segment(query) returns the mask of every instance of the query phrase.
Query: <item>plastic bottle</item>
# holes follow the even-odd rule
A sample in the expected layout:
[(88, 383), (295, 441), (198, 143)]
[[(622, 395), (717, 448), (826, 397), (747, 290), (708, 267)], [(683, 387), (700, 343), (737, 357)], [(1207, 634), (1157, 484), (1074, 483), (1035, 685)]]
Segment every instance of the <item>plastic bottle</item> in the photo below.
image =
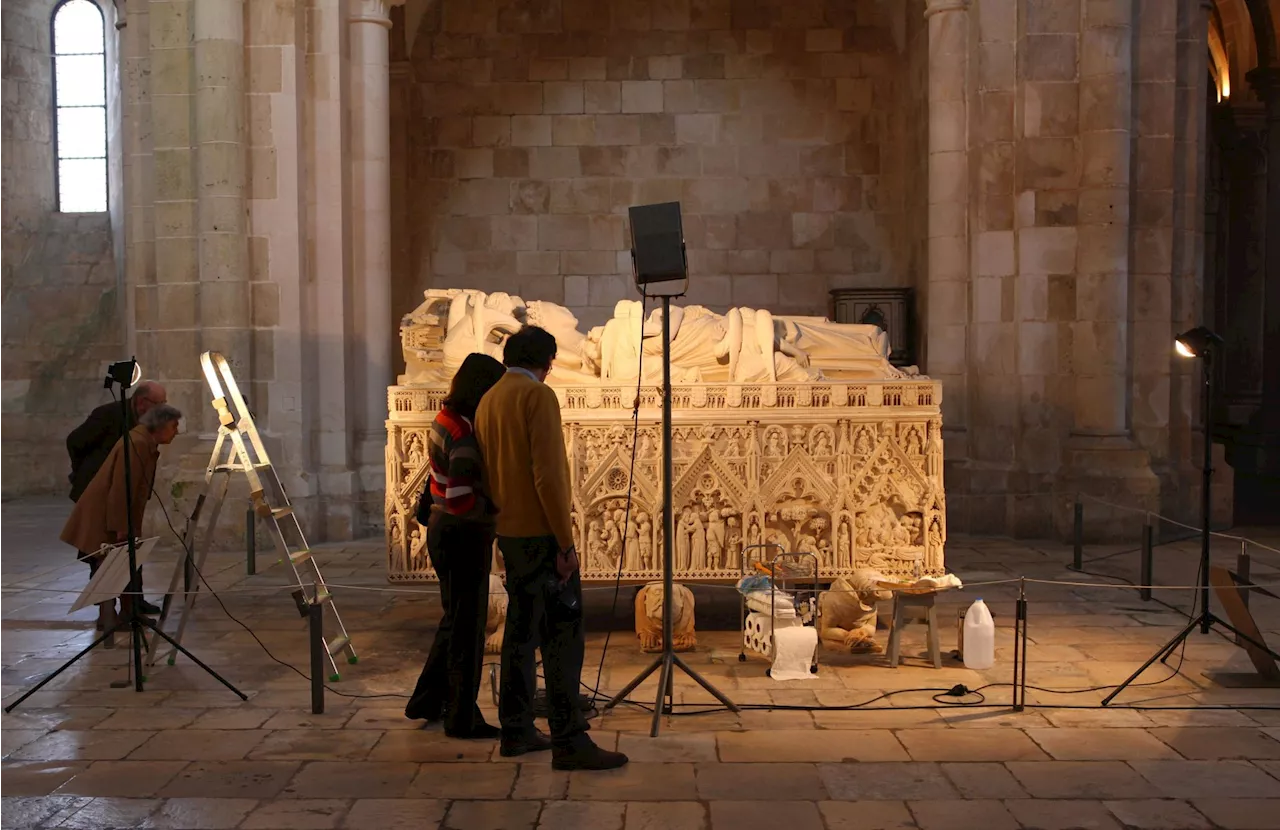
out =
[(965, 614), (963, 660), (966, 668), (980, 670), (990, 668), (994, 663), (995, 639), (995, 627), (990, 611), (981, 598), (973, 602)]

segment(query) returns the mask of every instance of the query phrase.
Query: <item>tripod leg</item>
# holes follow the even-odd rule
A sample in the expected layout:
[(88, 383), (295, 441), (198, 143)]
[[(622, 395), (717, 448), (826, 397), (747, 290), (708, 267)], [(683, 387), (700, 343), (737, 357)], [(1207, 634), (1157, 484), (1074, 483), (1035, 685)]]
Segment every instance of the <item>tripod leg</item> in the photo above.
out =
[(636, 677), (608, 702), (604, 706), (605, 710), (608, 710), (623, 702), (628, 695), (633, 691), (656, 670), (662, 665), (663, 660), (660, 656), (647, 668)]
[(1163, 647), (1150, 658), (1136, 671), (1110, 694), (1100, 702), (1102, 706), (1106, 706), (1163, 655), (1171, 653), (1174, 648), (1189, 636), (1192, 631), (1201, 623), (1198, 618), (1190, 622)]
[(661, 668), (657, 696), (651, 726), (651, 737), (657, 737), (660, 731), (660, 727), (665, 701), (668, 695), (672, 672), (674, 655), (667, 651), (659, 661)]
[(247, 700), (247, 696), (184, 647), (167, 635), (148, 620), (143, 619), (142, 624), (152, 630), (156, 636), (162, 638), (170, 644), (177, 650), (189, 658), (198, 666), (229, 689), (243, 700)]
[(730, 699), (717, 689), (708, 681), (691, 668), (677, 655), (672, 654), (672, 659), (677, 667), (701, 686), (732, 712), (739, 713), (739, 708)]
[(116, 625), (103, 633), (89, 645), (63, 665), (50, 674), (12, 703), (4, 707), (3, 711), (8, 713), (46, 685), (108, 638), (113, 636), (120, 626)]

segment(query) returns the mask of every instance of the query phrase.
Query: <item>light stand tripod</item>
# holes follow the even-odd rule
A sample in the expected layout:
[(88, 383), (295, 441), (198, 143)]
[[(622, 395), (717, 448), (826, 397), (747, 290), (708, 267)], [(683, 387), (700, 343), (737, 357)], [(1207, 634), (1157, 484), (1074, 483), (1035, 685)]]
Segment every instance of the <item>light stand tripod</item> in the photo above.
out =
[(136, 594), (130, 602), (122, 602), (122, 607), (127, 609), (123, 618), (76, 655), (10, 704), (3, 709), (8, 713), (121, 629), (128, 629), (130, 633), (131, 665), (135, 691), (143, 692), (142, 656), (144, 649), (144, 627), (167, 641), (193, 661), (198, 666), (241, 698), (247, 701), (247, 696), (163, 632), (138, 610), (143, 595), (136, 589), (140, 583), (137, 561), (137, 548), (132, 511), (133, 499), (129, 407), (128, 388), (136, 382), (138, 373), (136, 358), (111, 364), (103, 387), (109, 389), (115, 384), (120, 386), (122, 460), (126, 503), (126, 519), (127, 547), (130, 579), (122, 598), (132, 593)]
[[(672, 297), (684, 296), (688, 282), (678, 202), (630, 208), (633, 241), (632, 254), (637, 280), (646, 296), (662, 296), (662, 358), (663, 372), (662, 435), (663, 457), (663, 649), (660, 655), (605, 705), (606, 710), (615, 707), (652, 674), (661, 669), (650, 734), (655, 738), (659, 734), (662, 714), (671, 712), (675, 669), (682, 671), (734, 713), (739, 708), (708, 681), (687, 665), (673, 650), (673, 548), (674, 534), (672, 419), (671, 346), (670, 323)], [(671, 263), (678, 257), (679, 268), (658, 269), (656, 275), (641, 265), (655, 257)], [(652, 244), (665, 244), (666, 251), (654, 252), (643, 243), (644, 237), (669, 237), (655, 240)], [(678, 245), (672, 253), (670, 242), (673, 234)], [(661, 229), (654, 228), (655, 224), (668, 226)]]
[(1202, 359), (1202, 406), (1204, 426), (1201, 505), (1202, 514), (1200, 559), (1196, 583), (1200, 611), (1166, 644), (1150, 658), (1135, 672), (1100, 702), (1106, 707), (1156, 661), (1166, 662), (1179, 645), (1185, 641), (1198, 626), (1202, 634), (1208, 634), (1212, 626), (1217, 625), (1234, 633), (1238, 640), (1270, 654), (1275, 660), (1280, 660), (1280, 656), (1213, 613), (1210, 606), (1209, 572), (1210, 566), (1213, 409), (1216, 389), (1214, 381), (1213, 356), (1215, 349), (1223, 343), (1222, 338), (1201, 325), (1176, 338), (1175, 349), (1182, 357)]

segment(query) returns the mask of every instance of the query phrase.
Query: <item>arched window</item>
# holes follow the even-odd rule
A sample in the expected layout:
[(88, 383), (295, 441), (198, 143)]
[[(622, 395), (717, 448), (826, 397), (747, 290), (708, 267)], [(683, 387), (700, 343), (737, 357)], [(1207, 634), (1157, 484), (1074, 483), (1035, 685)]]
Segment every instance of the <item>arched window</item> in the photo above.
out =
[(53, 97), (55, 114), (56, 186), (58, 210), (65, 213), (102, 212), (107, 211), (107, 173), (105, 31), (104, 18), (98, 6), (90, 0), (66, 0), (55, 8), (52, 19)]

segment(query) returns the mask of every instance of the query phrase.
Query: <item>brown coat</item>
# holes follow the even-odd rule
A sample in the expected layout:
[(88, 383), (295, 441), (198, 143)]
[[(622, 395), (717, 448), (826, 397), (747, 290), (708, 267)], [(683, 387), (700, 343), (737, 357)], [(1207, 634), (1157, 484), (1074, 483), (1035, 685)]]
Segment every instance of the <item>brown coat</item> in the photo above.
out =
[[(124, 478), (123, 441), (118, 440), (105, 461), (76, 503), (60, 537), (62, 541), (85, 553), (94, 553), (104, 544), (114, 543), (127, 535), (126, 510), (126, 491)], [(159, 455), (159, 446), (149, 430), (142, 426), (136, 426), (129, 433), (131, 453), (130, 471), (132, 495), (129, 501), (132, 511), (135, 537), (140, 534), (146, 505), (150, 497)]]

